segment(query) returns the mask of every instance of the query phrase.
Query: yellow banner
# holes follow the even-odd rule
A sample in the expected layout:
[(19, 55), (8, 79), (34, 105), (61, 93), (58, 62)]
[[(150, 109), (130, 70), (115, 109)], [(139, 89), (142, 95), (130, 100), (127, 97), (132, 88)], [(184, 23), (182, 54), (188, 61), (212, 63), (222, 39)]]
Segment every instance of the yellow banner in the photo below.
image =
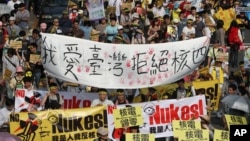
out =
[(205, 93), (206, 97), (206, 99), (210, 99), (210, 106), (212, 109), (213, 110), (218, 110), (218, 107), (221, 94), (221, 89), (219, 87), (219, 80), (215, 79), (217, 80), (205, 81), (193, 82), (193, 86), (194, 86), (196, 90), (197, 92), (197, 90), (202, 92)]
[(174, 137), (178, 137), (181, 133), (182, 134), (183, 131), (192, 130), (201, 130), (201, 125), (200, 121), (196, 120), (189, 120), (185, 121), (177, 120), (173, 120), (172, 123)]
[(231, 141), (229, 139), (230, 133), (229, 135), (229, 131), (215, 129), (214, 132), (214, 136), (213, 141)]
[(246, 117), (239, 116), (229, 115), (225, 115), (227, 126), (228, 124), (228, 130), (230, 127), (230, 125), (247, 125), (247, 121)]
[(97, 136), (97, 129), (100, 127), (107, 127), (106, 111), (104, 106), (98, 106), (94, 107), (68, 110), (52, 110), (36, 112), (28, 113), (30, 112), (17, 113), (10, 115), (10, 133), (19, 137), (23, 140), (28, 141), (39, 141), (43, 140), (45, 141), (76, 140), (93, 141)]
[(143, 121), (142, 112), (142, 108), (138, 106), (134, 107), (131, 107), (116, 109), (113, 110), (114, 122), (115, 128), (120, 128), (133, 126), (137, 126), (142, 125), (144, 120)]
[(188, 131), (183, 131), (178, 137), (178, 141), (209, 141), (209, 130), (186, 130)]
[(219, 8), (219, 9), (214, 15), (215, 18), (221, 20), (225, 21), (224, 22), (224, 26), (222, 27), (226, 30), (228, 30), (230, 26), (232, 19), (233, 21), (236, 17), (236, 14), (234, 9), (232, 8), (225, 10), (224, 10), (221, 8)]
[(147, 134), (133, 133), (126, 133), (126, 141), (155, 141), (155, 135), (153, 134)]
[(41, 59), (40, 55), (36, 54), (30, 54), (30, 58), (29, 62), (35, 64)]

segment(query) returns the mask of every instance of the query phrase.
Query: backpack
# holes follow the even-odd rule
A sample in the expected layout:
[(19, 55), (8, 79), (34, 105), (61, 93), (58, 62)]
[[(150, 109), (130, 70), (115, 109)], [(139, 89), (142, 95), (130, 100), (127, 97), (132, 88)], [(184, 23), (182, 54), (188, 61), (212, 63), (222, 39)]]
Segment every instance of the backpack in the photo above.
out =
[(15, 90), (18, 89), (23, 89), (24, 85), (23, 87), (23, 79), (19, 80), (18, 81), (16, 77), (14, 77), (17, 83), (16, 82)]
[(61, 106), (61, 104), (59, 104), (60, 100), (60, 95), (58, 94), (56, 94), (57, 100), (51, 100), (48, 95), (48, 97), (47, 98), (45, 104), (45, 109), (59, 109)]

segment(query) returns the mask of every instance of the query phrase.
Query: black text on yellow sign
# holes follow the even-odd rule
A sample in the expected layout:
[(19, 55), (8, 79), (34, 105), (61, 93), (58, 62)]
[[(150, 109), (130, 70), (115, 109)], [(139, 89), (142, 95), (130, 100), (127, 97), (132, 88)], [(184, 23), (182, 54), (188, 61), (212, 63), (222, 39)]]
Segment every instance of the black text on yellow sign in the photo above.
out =
[[(34, 113), (22, 113), (14, 114), (10, 115), (10, 127), (11, 125), (10, 131), (11, 133), (20, 137), (26, 137), (30, 134), (24, 134), (28, 131), (34, 133), (35, 136), (30, 139), (32, 140), (26, 140), (29, 141), (38, 140), (42, 139), (47, 140), (65, 140), (63, 139), (70, 140), (68, 139), (77, 140), (84, 140), (88, 141), (93, 140), (96, 136), (96, 132), (99, 127), (107, 127), (107, 119), (106, 110), (102, 109), (98, 109), (98, 111), (94, 111), (93, 113), (89, 112), (82, 112), (82, 110), (71, 110), (65, 111), (61, 110), (45, 111)], [(41, 137), (41, 135), (42, 134), (45, 136)], [(30, 122), (32, 124), (26, 124)], [(32, 125), (29, 128), (28, 125)]]

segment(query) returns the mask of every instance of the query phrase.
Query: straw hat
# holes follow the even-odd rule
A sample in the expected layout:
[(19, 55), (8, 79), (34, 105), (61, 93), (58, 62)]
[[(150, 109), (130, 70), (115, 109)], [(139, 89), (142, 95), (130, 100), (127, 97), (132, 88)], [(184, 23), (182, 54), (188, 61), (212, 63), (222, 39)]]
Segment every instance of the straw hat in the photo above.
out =
[(102, 127), (100, 127), (97, 131), (97, 133), (104, 136), (104, 135), (108, 135), (108, 130), (106, 128)]

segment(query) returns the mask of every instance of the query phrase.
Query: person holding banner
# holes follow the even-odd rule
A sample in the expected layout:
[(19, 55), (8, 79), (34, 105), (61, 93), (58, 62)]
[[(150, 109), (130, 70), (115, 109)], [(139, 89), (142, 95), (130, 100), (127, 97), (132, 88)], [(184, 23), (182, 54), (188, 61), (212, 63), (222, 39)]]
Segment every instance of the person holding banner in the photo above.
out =
[(126, 99), (125, 92), (123, 89), (117, 89), (116, 94), (117, 92), (117, 97), (114, 103), (115, 103), (115, 105), (125, 104), (129, 104), (128, 100)]
[(91, 107), (96, 106), (103, 106), (114, 105), (114, 104), (111, 100), (107, 99), (107, 97), (108, 93), (106, 89), (99, 89), (98, 94), (99, 94), (99, 98), (98, 99), (94, 99), (91, 104)]
[(40, 53), (42, 52), (38, 51), (38, 45), (35, 43), (31, 43), (29, 46), (30, 51), (27, 57), (26, 62), (26, 63), (28, 67), (28, 69), (31, 69), (32, 71), (32, 73), (34, 77), (35, 85), (38, 90), (39, 87), (40, 79), (44, 69), (41, 62), (42, 62)]
[(50, 83), (49, 91), (44, 97), (41, 104), (42, 108), (44, 106), (45, 109), (62, 109), (63, 107), (64, 100), (62, 96), (59, 94), (58, 93), (58, 88), (56, 83)]
[(173, 93), (170, 99), (179, 99), (183, 98), (188, 97), (188, 96), (190, 92), (190, 90), (186, 89), (184, 85), (185, 80), (183, 79), (181, 79), (176, 82), (178, 86), (174, 92)]
[(139, 126), (130, 126), (132, 127), (128, 127), (124, 128), (123, 133), (121, 136), (119, 141), (126, 141), (126, 133), (140, 133)]

